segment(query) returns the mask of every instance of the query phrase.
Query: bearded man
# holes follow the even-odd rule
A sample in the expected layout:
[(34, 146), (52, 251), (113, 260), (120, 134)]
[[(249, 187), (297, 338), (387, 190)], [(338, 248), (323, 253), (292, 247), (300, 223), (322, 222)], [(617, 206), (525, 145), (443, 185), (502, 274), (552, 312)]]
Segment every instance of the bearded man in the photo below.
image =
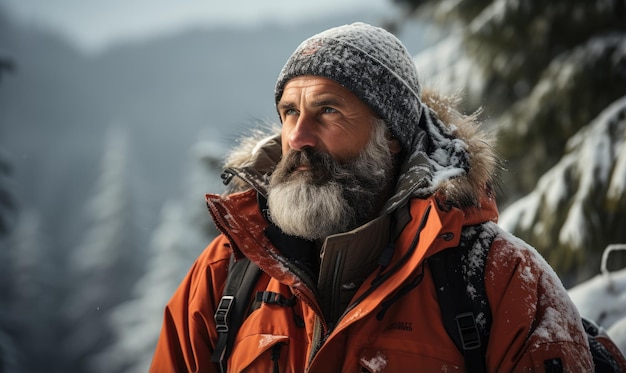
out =
[[(230, 184), (226, 195), (206, 195), (209, 212), (222, 233), (204, 250), (168, 304), (150, 372), (343, 372), (457, 371), (470, 368), (444, 326), (433, 279), (438, 274), (430, 259), (447, 250), (462, 251), (467, 277), (477, 265), (484, 269), (484, 286), (491, 313), (489, 326), (476, 314), (477, 328), (488, 328), (481, 365), (485, 371), (588, 371), (594, 368), (580, 317), (555, 273), (534, 249), (498, 228), (493, 176), (497, 163), (487, 136), (479, 130), (476, 116), (463, 116), (454, 108), (455, 100), (422, 90), (411, 55), (396, 37), (380, 28), (360, 23), (329, 29), (304, 41), (289, 58), (278, 78), (275, 91), (276, 106), (282, 126), (279, 132), (244, 142), (226, 161), (224, 180)], [(247, 261), (261, 270), (253, 284), (250, 299), (235, 299), (247, 308), (236, 331), (217, 322), (231, 261)], [(230, 331), (233, 344), (225, 347), (219, 338)]]

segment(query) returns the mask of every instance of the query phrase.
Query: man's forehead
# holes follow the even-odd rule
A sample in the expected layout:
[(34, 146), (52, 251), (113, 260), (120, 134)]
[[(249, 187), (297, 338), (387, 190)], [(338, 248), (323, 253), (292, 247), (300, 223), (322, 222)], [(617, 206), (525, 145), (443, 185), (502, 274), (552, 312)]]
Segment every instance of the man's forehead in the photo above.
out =
[(325, 77), (312, 75), (303, 75), (301, 76), (297, 76), (289, 80), (285, 85), (285, 90), (292, 88), (300, 88), (317, 86), (320, 87), (325, 87), (343, 90), (350, 92), (350, 91), (339, 83), (331, 79)]
[(358, 99), (358, 97), (340, 84), (328, 78), (313, 76), (299, 76), (288, 81), (285, 86), (280, 102), (284, 102), (301, 97), (303, 95), (309, 98), (318, 99), (322, 98), (333, 99), (344, 102), (350, 99)]

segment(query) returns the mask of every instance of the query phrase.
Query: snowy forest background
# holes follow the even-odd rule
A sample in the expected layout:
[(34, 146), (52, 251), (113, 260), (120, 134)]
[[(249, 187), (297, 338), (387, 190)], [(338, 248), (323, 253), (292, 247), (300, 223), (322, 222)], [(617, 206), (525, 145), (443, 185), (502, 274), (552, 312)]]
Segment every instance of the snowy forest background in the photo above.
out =
[[(18, 24), (0, 8), (0, 372), (146, 372), (159, 331), (164, 305), (195, 258), (216, 233), (205, 210), (204, 193), (221, 191), (219, 168), (227, 149), (250, 128), (274, 120), (273, 85), (281, 66), (302, 39), (329, 27), (359, 20), (381, 25), (396, 33), (414, 54), (423, 84), (463, 96), (465, 111), (472, 112), (482, 107), (485, 126), (499, 135), (498, 150), (505, 161), (500, 191), (501, 225), (536, 247), (556, 270), (582, 311), (609, 330), (626, 316), (626, 279), (608, 288), (606, 275), (600, 275), (600, 259), (607, 244), (626, 243), (626, 13), (624, 0), (561, 0), (547, 1), (490, 0), (390, 1), (388, 6), (400, 9), (400, 17), (388, 18), (362, 13), (292, 26), (264, 25), (249, 29), (198, 28), (148, 41), (122, 44), (95, 55), (84, 55), (55, 34)], [(617, 251), (608, 262), (618, 280), (626, 258)], [(586, 300), (590, 285), (596, 297), (592, 308)]]

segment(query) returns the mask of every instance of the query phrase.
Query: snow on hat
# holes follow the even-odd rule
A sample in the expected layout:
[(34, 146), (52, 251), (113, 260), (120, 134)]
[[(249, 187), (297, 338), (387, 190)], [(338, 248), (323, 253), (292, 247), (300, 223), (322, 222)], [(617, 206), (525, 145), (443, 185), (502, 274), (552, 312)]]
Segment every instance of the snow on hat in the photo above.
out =
[(420, 99), (421, 91), (416, 67), (406, 47), (392, 34), (381, 28), (362, 23), (355, 23), (329, 29), (306, 40), (298, 47), (288, 60), (280, 73), (275, 89), (275, 100), (277, 104), (282, 96), (285, 84), (294, 77), (305, 75), (313, 75), (332, 79), (347, 88), (368, 105), (387, 123), (391, 132), (404, 149), (410, 149), (418, 124), (422, 110)]

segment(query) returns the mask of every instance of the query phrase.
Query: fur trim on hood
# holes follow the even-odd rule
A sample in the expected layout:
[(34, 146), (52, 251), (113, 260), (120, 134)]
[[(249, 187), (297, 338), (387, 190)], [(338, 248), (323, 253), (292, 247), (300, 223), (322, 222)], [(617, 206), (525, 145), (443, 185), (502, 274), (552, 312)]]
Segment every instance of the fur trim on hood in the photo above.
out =
[(433, 110), (441, 121), (451, 127), (453, 134), (466, 144), (466, 151), (469, 156), (469, 168), (465, 174), (457, 178), (443, 179), (436, 187), (448, 200), (456, 201), (459, 206), (477, 206), (481, 194), (485, 192), (492, 196), (495, 191), (495, 185), (497, 181), (497, 174), (502, 167), (494, 149), (495, 143), (494, 134), (486, 132), (480, 128), (481, 124), (479, 120), (480, 110), (470, 115), (463, 115), (456, 109), (460, 102), (458, 96), (446, 96), (438, 95), (430, 91), (425, 91), (423, 97), (424, 103)]
[[(450, 206), (463, 208), (479, 206), (481, 198), (485, 196), (493, 197), (496, 173), (498, 162), (493, 149), (493, 139), (485, 132), (479, 129), (478, 114), (464, 115), (457, 110), (459, 99), (455, 96), (443, 96), (431, 90), (424, 90), (422, 97), (424, 109), (419, 125), (420, 129), (412, 141), (412, 149), (403, 151), (404, 157), (394, 194), (388, 201), (383, 209), (383, 213), (389, 213), (405, 203), (412, 197), (424, 197), (436, 193), (442, 202)], [(265, 196), (270, 175), (281, 156), (280, 127), (273, 126), (263, 131), (256, 131), (241, 141), (226, 159), (224, 178), (228, 183), (227, 194), (254, 188)]]

